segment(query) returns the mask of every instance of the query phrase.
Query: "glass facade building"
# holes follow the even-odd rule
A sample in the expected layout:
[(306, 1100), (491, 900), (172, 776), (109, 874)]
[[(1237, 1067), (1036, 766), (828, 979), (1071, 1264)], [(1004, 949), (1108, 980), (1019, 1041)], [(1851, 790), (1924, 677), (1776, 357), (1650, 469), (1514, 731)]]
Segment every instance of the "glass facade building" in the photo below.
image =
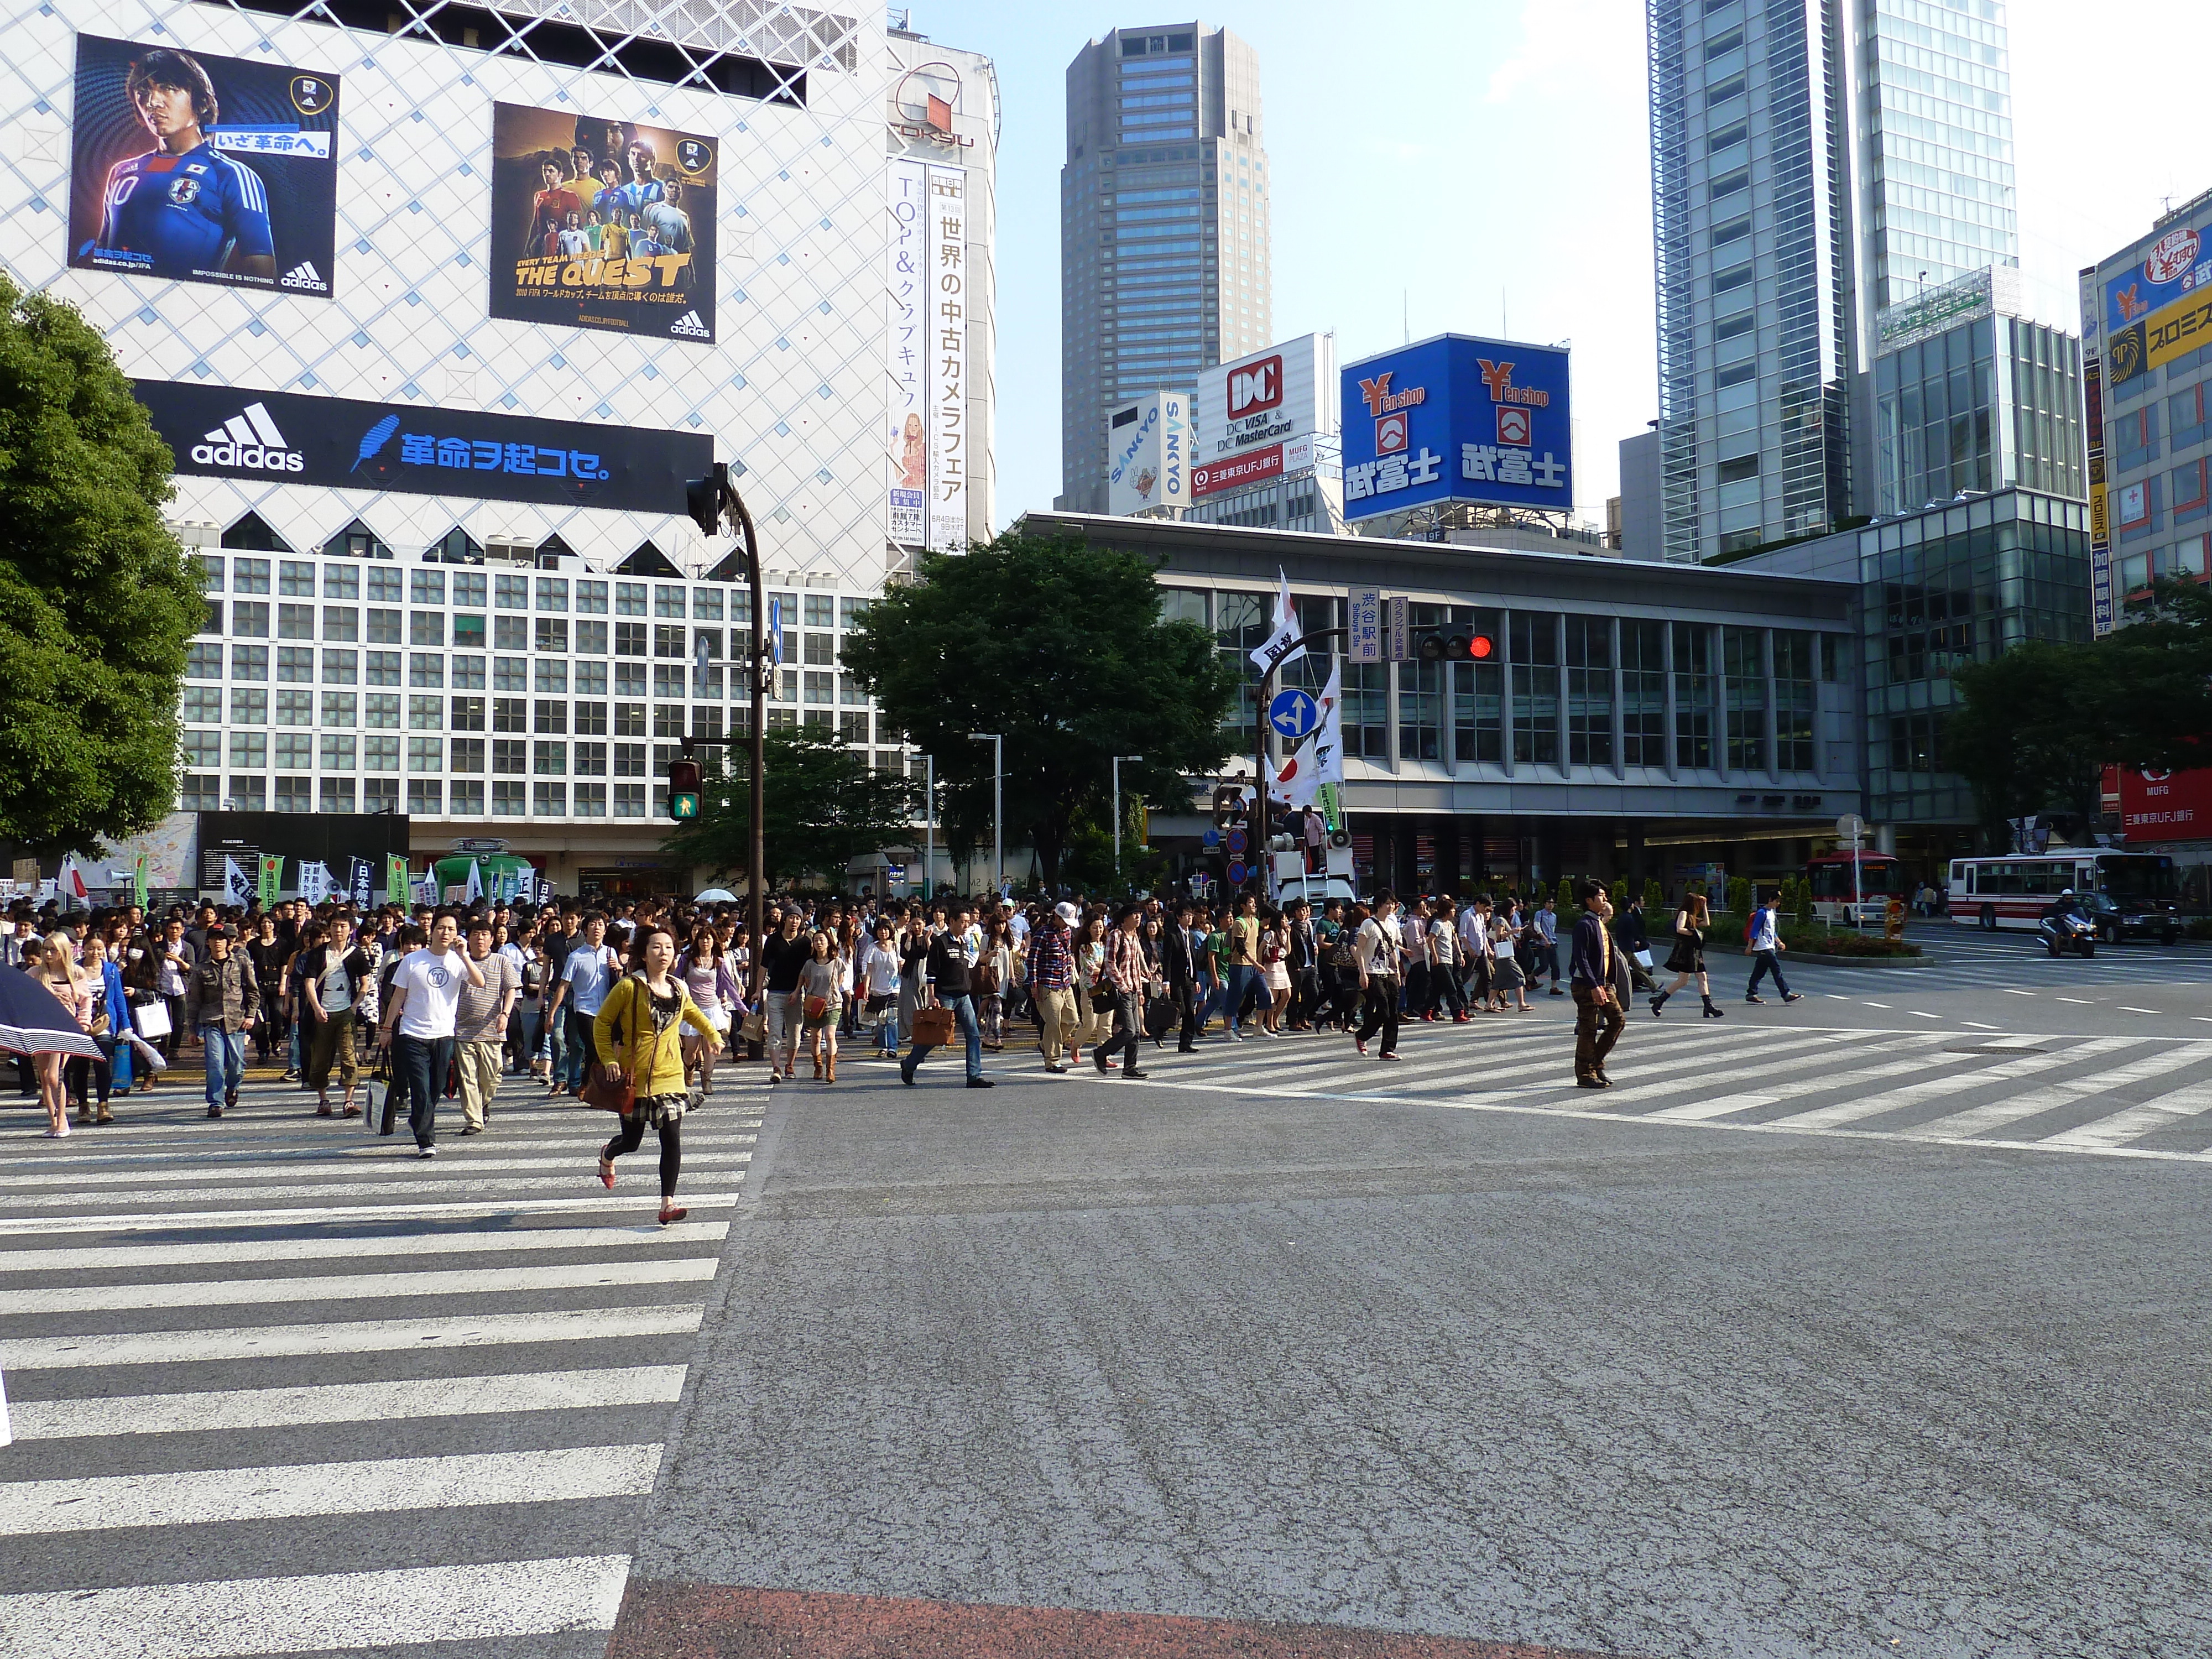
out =
[(2014, 485), (2083, 501), (2087, 495), (2081, 418), (2080, 342), (2063, 331), (2014, 316), (1987, 315), (1881, 355), (1874, 368), (1876, 512), (1882, 518), (1949, 501), (1962, 490), (1986, 494)]
[(1117, 30), (1079, 52), (1066, 72), (1066, 155), (1061, 174), (1063, 485), (1059, 507), (1104, 513), (1111, 410), (1156, 389), (1193, 392), (1200, 369), (1254, 350), (1272, 339), (1267, 169), (1256, 53), (1230, 32), (1194, 23)]
[(1906, 295), (1981, 266), (2017, 264), (2004, 21), (1997, 0), (1810, 0), (1803, 5), (1762, 7), (1751, 0), (1648, 0), (1661, 422), (1661, 492), (1666, 558), (1686, 562), (1820, 532), (1853, 514), (1869, 492), (1852, 477), (1852, 379), (1870, 367), (1876, 316)]

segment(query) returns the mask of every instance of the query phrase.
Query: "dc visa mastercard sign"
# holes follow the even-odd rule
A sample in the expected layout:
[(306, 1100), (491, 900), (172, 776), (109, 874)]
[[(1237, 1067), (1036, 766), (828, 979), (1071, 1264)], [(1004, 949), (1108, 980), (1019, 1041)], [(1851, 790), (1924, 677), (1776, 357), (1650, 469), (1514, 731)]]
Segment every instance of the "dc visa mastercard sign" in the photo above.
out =
[(78, 36), (69, 216), (69, 264), (79, 269), (328, 298), (333, 283), (339, 79), (334, 75), (291, 64), (253, 62), (152, 42), (129, 42), (88, 34)]
[(410, 404), (404, 406), (209, 385), (137, 380), (133, 390), (173, 452), (178, 473), (322, 486), (669, 514), (684, 511), (685, 480), (704, 474), (713, 465), (713, 439), (704, 434), (571, 422)]
[(1565, 349), (1448, 334), (1352, 363), (1341, 372), (1345, 512), (1353, 520), (1413, 507), (1452, 501), (1559, 511), (1572, 507), (1569, 352)]

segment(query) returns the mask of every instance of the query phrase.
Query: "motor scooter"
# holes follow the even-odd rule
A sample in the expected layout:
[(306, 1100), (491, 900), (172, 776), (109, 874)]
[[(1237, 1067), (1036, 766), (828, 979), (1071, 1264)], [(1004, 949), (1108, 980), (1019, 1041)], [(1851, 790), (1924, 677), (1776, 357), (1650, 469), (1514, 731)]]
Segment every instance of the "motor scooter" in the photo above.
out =
[(2051, 957), (2057, 957), (2072, 951), (2085, 957), (2094, 957), (2095, 951), (2095, 931), (2093, 924), (2080, 915), (2069, 913), (2041, 919), (2038, 924), (2038, 933)]

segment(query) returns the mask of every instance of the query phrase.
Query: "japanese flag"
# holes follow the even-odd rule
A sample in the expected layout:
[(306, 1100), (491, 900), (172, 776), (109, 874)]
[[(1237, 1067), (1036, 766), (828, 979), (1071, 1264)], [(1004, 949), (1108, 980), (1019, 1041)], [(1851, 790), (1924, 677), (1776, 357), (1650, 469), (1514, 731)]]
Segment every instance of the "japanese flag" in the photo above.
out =
[(88, 889), (76, 859), (73, 854), (65, 857), (61, 864), (58, 879), (59, 891), (64, 898), (85, 899), (88, 896)]
[(1317, 743), (1322, 732), (1316, 729), (1278, 773), (1271, 795), (1273, 799), (1294, 808), (1314, 805), (1322, 782), (1321, 764), (1317, 756)]
[(1271, 635), (1249, 656), (1263, 677), (1288, 662), (1306, 655), (1304, 647), (1298, 642), (1302, 636), (1296, 617), (1286, 576), (1279, 567), (1279, 586)]

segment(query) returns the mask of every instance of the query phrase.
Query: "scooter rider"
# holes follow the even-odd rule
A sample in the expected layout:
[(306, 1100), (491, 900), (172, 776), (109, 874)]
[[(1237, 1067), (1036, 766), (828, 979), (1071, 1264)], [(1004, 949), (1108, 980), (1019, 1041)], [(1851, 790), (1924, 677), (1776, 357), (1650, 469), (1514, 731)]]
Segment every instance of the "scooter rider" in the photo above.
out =
[(2041, 914), (2036, 931), (2055, 953), (2089, 931), (2090, 926), (2078, 897), (2071, 888), (2068, 888)]

